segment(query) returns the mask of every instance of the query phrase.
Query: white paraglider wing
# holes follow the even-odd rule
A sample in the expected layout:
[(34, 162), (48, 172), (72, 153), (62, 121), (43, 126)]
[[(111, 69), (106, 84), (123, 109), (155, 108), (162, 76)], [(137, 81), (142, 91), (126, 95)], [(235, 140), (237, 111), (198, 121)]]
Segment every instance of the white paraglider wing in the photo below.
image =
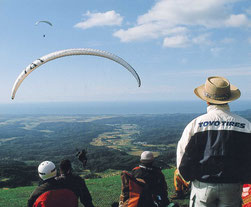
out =
[(116, 62), (122, 65), (123, 66), (134, 76), (138, 83), (139, 88), (141, 84), (141, 82), (140, 78), (138, 75), (131, 65), (121, 58), (111, 53), (104, 51), (95, 49), (85, 48), (78, 48), (76, 49), (71, 49), (63, 50), (51, 53), (40, 58), (36, 60), (26, 67), (21, 73), (16, 80), (13, 86), (12, 91), (11, 98), (14, 99), (17, 91), (19, 87), (25, 78), (33, 71), (40, 66), (44, 64), (49, 61), (59, 58), (67, 56), (78, 55), (92, 55), (107, 58)]
[(38, 21), (34, 24), (37, 25), (41, 23), (45, 23), (51, 26), (53, 26), (51, 22), (43, 20), (42, 21)]

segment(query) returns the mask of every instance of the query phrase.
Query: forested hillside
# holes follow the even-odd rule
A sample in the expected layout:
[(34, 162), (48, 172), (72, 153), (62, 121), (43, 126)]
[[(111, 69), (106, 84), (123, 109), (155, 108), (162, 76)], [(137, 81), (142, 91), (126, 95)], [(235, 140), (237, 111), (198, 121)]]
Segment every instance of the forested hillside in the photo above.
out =
[[(140, 153), (145, 150), (149, 150), (153, 151), (156, 157), (156, 164), (163, 168), (167, 168), (175, 163), (176, 145), (186, 124), (199, 114), (164, 114), (162, 115), (98, 115), (78, 115), (54, 116), (24, 115), (16, 116), (2, 115), (0, 119), (0, 187), (12, 187), (29, 185), (38, 180), (37, 171), (37, 167), (39, 163), (45, 160), (52, 160), (57, 166), (61, 159), (66, 158), (70, 159), (73, 163), (74, 171), (83, 176), (90, 178), (100, 177), (108, 170), (129, 170), (138, 164)], [(88, 160), (86, 168), (84, 170), (74, 154), (81, 149), (87, 149), (87, 153)], [(251, 121), (251, 111), (239, 112)]]

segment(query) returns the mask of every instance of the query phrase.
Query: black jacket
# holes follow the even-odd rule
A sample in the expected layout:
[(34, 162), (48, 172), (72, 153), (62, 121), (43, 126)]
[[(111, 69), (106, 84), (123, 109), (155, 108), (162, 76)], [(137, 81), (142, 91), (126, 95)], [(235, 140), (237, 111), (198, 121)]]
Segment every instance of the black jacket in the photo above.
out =
[(54, 190), (62, 188), (61, 187), (61, 185), (54, 179), (56, 178), (53, 178), (43, 181), (42, 182), (32, 193), (30, 196), (30, 198), (28, 200), (27, 206), (30, 207), (32, 207), (38, 197), (44, 193), (50, 190)]
[(60, 185), (63, 186), (68, 189), (72, 190), (78, 198), (80, 198), (81, 203), (86, 207), (94, 207), (93, 203), (92, 202), (92, 198), (86, 185), (85, 181), (80, 176), (69, 173), (71, 174), (63, 175), (62, 175), (56, 178)]
[(163, 206), (169, 204), (167, 188), (167, 184), (165, 180), (165, 177), (160, 168), (150, 165), (149, 165), (142, 164), (137, 167), (134, 168), (131, 173), (134, 177), (143, 179), (146, 183), (151, 192), (151, 193), (155, 199), (160, 199)]
[(197, 180), (208, 183), (251, 183), (251, 152), (250, 148), (251, 142), (251, 123), (247, 120), (237, 115), (230, 112), (229, 106), (226, 104), (224, 105), (210, 105), (207, 109), (207, 113), (196, 118), (189, 123), (186, 127), (178, 144), (177, 151), (177, 168), (185, 180), (190, 181)]

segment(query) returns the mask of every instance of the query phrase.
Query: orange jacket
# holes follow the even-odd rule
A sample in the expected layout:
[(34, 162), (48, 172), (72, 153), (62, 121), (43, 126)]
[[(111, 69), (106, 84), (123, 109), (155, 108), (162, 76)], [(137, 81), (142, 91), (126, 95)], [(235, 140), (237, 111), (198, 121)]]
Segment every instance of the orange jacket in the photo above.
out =
[(78, 199), (76, 195), (71, 191), (67, 189), (59, 189), (55, 190), (51, 190), (46, 192), (39, 196), (33, 205), (33, 207), (74, 207), (78, 207)]

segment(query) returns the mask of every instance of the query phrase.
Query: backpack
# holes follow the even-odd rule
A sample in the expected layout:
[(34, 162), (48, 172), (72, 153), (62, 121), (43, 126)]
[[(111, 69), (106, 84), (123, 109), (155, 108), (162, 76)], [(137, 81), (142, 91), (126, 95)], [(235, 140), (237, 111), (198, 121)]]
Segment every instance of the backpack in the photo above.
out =
[(160, 206), (157, 201), (158, 199), (155, 200), (153, 195), (152, 194), (150, 189), (147, 184), (143, 179), (135, 178), (133, 175), (126, 171), (122, 171), (121, 176), (122, 185), (121, 186), (121, 193), (119, 201), (119, 207), (156, 207)]
[(244, 184), (243, 186), (242, 197), (243, 203), (242, 207), (251, 207), (251, 184)]
[(66, 189), (59, 189), (55, 190), (51, 190), (44, 193), (38, 197), (33, 205), (33, 207), (74, 207), (78, 207), (78, 199), (76, 195), (70, 190)]

